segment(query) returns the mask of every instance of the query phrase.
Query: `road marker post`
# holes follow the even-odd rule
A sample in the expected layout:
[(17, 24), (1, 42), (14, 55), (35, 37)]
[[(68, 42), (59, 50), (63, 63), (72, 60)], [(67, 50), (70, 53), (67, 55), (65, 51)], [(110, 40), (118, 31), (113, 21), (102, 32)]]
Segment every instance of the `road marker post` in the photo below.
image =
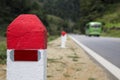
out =
[(46, 80), (46, 65), (47, 57), (46, 59), (47, 38), (47, 31), (44, 25), (43, 24), (36, 15), (30, 14), (23, 14), (19, 16), (8, 26), (7, 31), (7, 80)]
[(62, 31), (61, 34), (61, 48), (66, 48), (66, 46), (67, 34), (65, 31)]

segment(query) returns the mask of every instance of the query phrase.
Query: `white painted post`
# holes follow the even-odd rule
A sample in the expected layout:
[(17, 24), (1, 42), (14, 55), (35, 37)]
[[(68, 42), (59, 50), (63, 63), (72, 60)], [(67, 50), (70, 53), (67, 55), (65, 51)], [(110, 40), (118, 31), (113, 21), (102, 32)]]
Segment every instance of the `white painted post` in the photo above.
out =
[(7, 80), (46, 80), (46, 56), (47, 38), (47, 32), (45, 27), (36, 15), (28, 14), (24, 14), (19, 16), (8, 26), (7, 33)]
[(61, 48), (66, 48), (66, 46), (67, 34), (65, 31), (62, 31), (61, 34)]

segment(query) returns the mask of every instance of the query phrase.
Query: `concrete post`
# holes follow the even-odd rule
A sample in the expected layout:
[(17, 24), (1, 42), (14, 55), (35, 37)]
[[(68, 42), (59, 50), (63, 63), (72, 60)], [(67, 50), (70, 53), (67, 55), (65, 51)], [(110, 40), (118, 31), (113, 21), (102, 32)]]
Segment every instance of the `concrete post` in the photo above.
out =
[(67, 34), (65, 31), (62, 31), (61, 34), (61, 48), (65, 48), (66, 46)]
[(28, 14), (24, 14), (19, 16), (8, 26), (7, 33), (7, 80), (46, 80), (46, 57), (47, 39), (47, 32), (45, 27), (36, 15)]

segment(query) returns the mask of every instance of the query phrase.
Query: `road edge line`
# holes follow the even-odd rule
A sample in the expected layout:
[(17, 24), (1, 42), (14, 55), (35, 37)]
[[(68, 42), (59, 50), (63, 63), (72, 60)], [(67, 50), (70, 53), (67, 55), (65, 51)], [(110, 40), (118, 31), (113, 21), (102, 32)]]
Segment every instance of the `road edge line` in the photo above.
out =
[(111, 73), (118, 79), (120, 80), (120, 69), (105, 59), (92, 50), (81, 43), (76, 40), (76, 39), (69, 35), (70, 38), (74, 41), (80, 46), (90, 55), (98, 62)]

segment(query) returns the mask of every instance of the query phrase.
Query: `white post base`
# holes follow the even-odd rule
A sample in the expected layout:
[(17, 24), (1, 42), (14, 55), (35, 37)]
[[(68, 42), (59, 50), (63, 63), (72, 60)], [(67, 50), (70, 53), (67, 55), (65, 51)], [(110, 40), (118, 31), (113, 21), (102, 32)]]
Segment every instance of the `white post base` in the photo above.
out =
[(66, 45), (67, 35), (63, 35), (65, 36), (61, 36), (61, 48), (66, 48)]
[(46, 80), (46, 59), (47, 61), (46, 54), (46, 50), (39, 50), (37, 51), (41, 54), (40, 55), (39, 57), (41, 58), (37, 61), (16, 61), (12, 60), (14, 54), (14, 50), (7, 50), (7, 80)]

